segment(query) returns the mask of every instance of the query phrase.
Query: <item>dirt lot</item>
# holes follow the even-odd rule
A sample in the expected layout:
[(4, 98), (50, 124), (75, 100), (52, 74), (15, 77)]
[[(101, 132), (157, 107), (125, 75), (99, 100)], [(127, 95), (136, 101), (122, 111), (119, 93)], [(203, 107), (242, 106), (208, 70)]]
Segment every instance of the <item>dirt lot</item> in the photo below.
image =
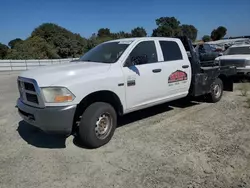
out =
[(0, 184), (0, 188), (55, 187), (61, 188), (92, 187), (110, 188), (115, 187), (135, 187), (152, 188), (157, 187), (162, 188), (166, 187), (175, 188), (179, 187), (190, 188), (208, 188), (221, 187), (225, 188), (250, 187), (250, 109), (246, 108), (245, 98), (241, 96), (239, 91), (224, 94), (223, 98), (218, 104), (198, 103), (191, 103), (179, 101), (169, 104), (162, 105), (125, 116), (119, 122), (120, 127), (116, 131), (114, 137), (108, 145), (95, 150), (90, 150), (79, 147), (73, 136), (66, 139), (45, 134), (21, 121), (14, 106), (18, 95), (16, 87), (16, 75), (0, 74)]

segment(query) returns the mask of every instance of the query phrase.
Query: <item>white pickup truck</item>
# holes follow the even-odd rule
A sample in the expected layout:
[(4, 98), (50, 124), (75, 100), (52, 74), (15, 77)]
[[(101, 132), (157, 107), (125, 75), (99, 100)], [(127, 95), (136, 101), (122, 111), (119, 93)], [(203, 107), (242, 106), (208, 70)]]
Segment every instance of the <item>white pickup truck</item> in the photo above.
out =
[(117, 117), (128, 113), (177, 99), (183, 98), (189, 95), (194, 96), (207, 95), (213, 103), (220, 100), (222, 96), (223, 90), (232, 91), (233, 83), (229, 77), (235, 73), (235, 67), (201, 67), (193, 47), (191, 41), (185, 37), (173, 38), (158, 38), (146, 37), (144, 38), (131, 38), (109, 41), (101, 44), (92, 49), (76, 61), (61, 65), (49, 66), (23, 72), (18, 78), (18, 85), (20, 97), (17, 101), (17, 106), (19, 113), (24, 120), (30, 124), (35, 126), (46, 132), (53, 132), (67, 134), (76, 133), (84, 145), (91, 148), (97, 148), (109, 142), (113, 135), (117, 124)]
[(242, 75), (250, 77), (250, 44), (239, 44), (229, 47), (223, 54), (223, 56), (217, 57), (215, 60), (215, 64), (219, 64), (221, 66), (235, 66), (237, 70), (237, 75)]

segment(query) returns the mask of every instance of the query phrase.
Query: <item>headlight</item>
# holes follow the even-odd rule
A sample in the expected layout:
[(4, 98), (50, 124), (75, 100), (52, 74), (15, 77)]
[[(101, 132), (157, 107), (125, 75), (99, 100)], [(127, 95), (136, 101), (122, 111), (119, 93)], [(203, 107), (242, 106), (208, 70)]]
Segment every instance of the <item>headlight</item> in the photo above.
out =
[(61, 87), (48, 87), (46, 88), (41, 88), (44, 98), (47, 103), (56, 103), (69, 102), (74, 100), (75, 98), (75, 97), (67, 88)]

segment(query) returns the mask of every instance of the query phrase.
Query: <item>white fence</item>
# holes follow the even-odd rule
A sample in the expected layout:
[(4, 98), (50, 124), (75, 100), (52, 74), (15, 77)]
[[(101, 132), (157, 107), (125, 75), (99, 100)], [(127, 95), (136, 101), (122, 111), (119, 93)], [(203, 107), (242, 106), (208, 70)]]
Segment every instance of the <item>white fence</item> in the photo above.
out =
[(66, 63), (73, 60), (78, 59), (76, 58), (72, 58), (70, 59), (52, 59), (34, 60), (0, 60), (0, 71), (17, 71), (26, 70), (39, 67), (40, 66), (42, 66), (53, 65)]

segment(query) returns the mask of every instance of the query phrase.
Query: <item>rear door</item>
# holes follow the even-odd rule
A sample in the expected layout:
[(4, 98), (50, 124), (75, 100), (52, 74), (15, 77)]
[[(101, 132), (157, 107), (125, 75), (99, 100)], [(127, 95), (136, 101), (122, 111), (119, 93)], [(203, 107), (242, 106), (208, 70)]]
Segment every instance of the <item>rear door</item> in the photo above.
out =
[(165, 83), (164, 86), (166, 90), (166, 96), (169, 98), (175, 98), (182, 97), (188, 94), (191, 82), (191, 66), (186, 52), (180, 40), (169, 40), (165, 39), (167, 40), (159, 40), (159, 44), (162, 51), (162, 56), (161, 56), (163, 63), (163, 70)]

